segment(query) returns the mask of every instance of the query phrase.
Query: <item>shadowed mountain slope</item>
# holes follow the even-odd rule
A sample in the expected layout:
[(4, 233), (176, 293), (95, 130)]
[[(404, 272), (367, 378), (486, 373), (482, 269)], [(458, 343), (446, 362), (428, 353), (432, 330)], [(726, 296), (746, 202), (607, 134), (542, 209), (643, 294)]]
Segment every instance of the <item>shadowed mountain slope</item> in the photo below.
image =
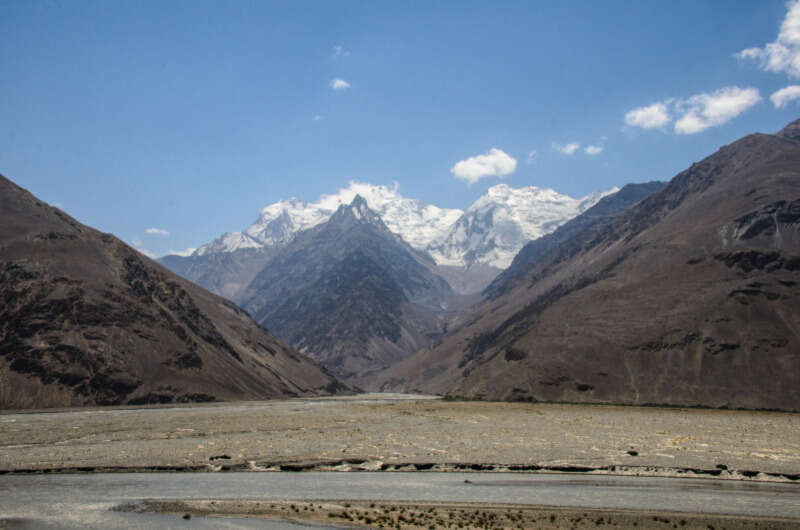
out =
[(515, 257), (511, 265), (501, 273), (482, 293), (485, 297), (494, 299), (509, 291), (516, 283), (539, 260), (555, 249), (580, 233), (599, 223), (604, 222), (663, 187), (665, 182), (654, 182), (638, 184), (628, 184), (617, 192), (606, 196), (585, 212), (569, 221), (554, 231), (526, 244)]
[(267, 398), (320, 395), (347, 391), (346, 387), (301, 354), (279, 343), (237, 306), (173, 274), (109, 234), (100, 233), (43, 202), (0, 175), (0, 408), (127, 404)]
[(368, 208), (363, 198), (356, 196), (351, 204), (341, 206), (328, 221), (298, 234), (294, 240), (276, 254), (256, 277), (246, 292), (244, 307), (261, 323), (282, 339), (300, 349), (341, 377), (363, 383), (362, 378), (369, 372), (383, 368), (413, 353), (442, 333), (447, 313), (440, 305), (442, 300), (455, 296), (446, 281), (434, 273), (435, 264), (429, 256), (414, 249), (387, 228), (378, 215)]
[(777, 135), (753, 134), (731, 144), (677, 175), (669, 184), (608, 222), (594, 225), (557, 247), (528, 269), (509, 292), (480, 306), (471, 319), (434, 347), (421, 352), (385, 374), (383, 388), (418, 390), (468, 398), (685, 405), (800, 410), (800, 149), (800, 122), (793, 122)]
[(221, 252), (201, 254), (195, 254), (188, 256), (169, 255), (158, 259), (158, 262), (173, 272), (193, 282), (214, 293), (233, 301), (238, 304), (242, 302), (241, 297), (248, 285), (263, 268), (275, 252), (275, 248), (242, 248), (231, 252)]

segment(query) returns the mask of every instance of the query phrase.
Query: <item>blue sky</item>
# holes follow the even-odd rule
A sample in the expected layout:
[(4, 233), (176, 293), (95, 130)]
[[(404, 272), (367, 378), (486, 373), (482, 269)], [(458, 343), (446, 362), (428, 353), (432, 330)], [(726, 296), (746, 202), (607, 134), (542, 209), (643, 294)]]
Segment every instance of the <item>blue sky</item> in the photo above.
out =
[(782, 92), (779, 109), (770, 96), (800, 80), (800, 8), (795, 25), (785, 1), (555, 2), (388, 2), (18, 1), (0, 0), (0, 172), (83, 222), (161, 254), (206, 243), (223, 232), (245, 228), (265, 205), (293, 196), (308, 201), (347, 185), (350, 180), (391, 185), (396, 181), (402, 194), (441, 206), (465, 208), (491, 185), (539, 186), (576, 196), (636, 181), (666, 179), (725, 144), (752, 132), (773, 132), (800, 115), (800, 87)]

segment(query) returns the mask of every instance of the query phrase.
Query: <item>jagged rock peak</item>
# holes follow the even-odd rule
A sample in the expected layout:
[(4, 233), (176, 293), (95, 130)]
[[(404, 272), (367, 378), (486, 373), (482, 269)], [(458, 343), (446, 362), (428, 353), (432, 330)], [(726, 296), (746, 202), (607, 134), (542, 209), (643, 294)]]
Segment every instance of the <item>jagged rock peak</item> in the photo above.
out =
[(362, 196), (357, 194), (353, 199), (350, 204), (340, 206), (331, 218), (331, 222), (340, 222), (344, 220), (354, 220), (361, 223), (376, 225), (384, 229), (388, 230), (378, 214), (370, 209), (366, 201)]

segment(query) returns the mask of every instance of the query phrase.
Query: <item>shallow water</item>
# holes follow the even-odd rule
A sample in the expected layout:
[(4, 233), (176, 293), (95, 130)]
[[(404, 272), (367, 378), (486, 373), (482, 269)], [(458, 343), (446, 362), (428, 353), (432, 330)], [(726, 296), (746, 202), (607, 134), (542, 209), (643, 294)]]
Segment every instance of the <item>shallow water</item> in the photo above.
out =
[(116, 512), (110, 510), (119, 504), (145, 499), (237, 498), (246, 499), (352, 499), (510, 503), (575, 507), (595, 507), (800, 518), (800, 485), (710, 480), (553, 474), (421, 473), (332, 473), (307, 472), (303, 473), (165, 473), (41, 475), (0, 475), (0, 518), (11, 528), (289, 528), (320, 528), (273, 521), (193, 517), (189, 522), (174, 516)]

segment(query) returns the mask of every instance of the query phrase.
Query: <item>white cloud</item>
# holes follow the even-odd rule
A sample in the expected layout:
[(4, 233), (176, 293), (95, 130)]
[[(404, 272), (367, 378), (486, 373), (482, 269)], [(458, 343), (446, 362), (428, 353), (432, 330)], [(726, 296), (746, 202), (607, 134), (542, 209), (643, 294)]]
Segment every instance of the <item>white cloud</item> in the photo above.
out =
[(495, 176), (502, 177), (512, 173), (516, 170), (517, 160), (501, 150), (493, 147), (488, 153), (471, 157), (458, 162), (451, 168), (451, 172), (458, 178), (465, 181), (470, 185), (485, 177)]
[(762, 48), (754, 47), (745, 49), (734, 55), (742, 60), (752, 60), (757, 62), (760, 69), (772, 72), (782, 72), (792, 77), (800, 77), (800, 0), (793, 0), (787, 4), (788, 11), (782, 22), (776, 41), (767, 44)]
[(320, 121), (324, 119), (325, 118), (321, 115), (316, 115), (312, 117), (313, 121)]
[(711, 93), (703, 93), (695, 95), (685, 100), (676, 103), (676, 107), (679, 113), (683, 115), (674, 125), (675, 132), (679, 134), (693, 134), (701, 132), (711, 127), (723, 125), (759, 102), (761, 98), (757, 89), (753, 88), (747, 88), (743, 89), (736, 86), (722, 88)]
[(535, 150), (531, 150), (528, 155), (527, 160), (527, 164), (534, 164), (536, 161), (538, 157), (538, 152)]
[(645, 107), (636, 108), (625, 114), (625, 120), (626, 124), (647, 129), (662, 127), (671, 120), (667, 107), (668, 101), (656, 103)]
[(334, 78), (328, 85), (334, 90), (340, 91), (349, 89), (352, 85), (343, 79), (339, 78)]
[(561, 144), (553, 143), (553, 148), (563, 154), (570, 156), (574, 154), (580, 147), (580, 142), (572, 142), (567, 144)]
[(342, 45), (338, 45), (333, 47), (332, 52), (332, 56), (334, 60), (338, 59), (342, 57), (349, 57), (350, 55), (350, 51), (344, 49)]
[(701, 132), (711, 127), (723, 125), (762, 100), (757, 88), (740, 88), (736, 85), (719, 89), (711, 93), (703, 93), (694, 95), (686, 99), (670, 99), (647, 106), (634, 109), (626, 114), (625, 121), (628, 125), (647, 129), (661, 127), (672, 121), (672, 115), (680, 116), (674, 126), (675, 132), (679, 134), (693, 134)]
[(783, 108), (790, 102), (796, 99), (800, 98), (800, 85), (792, 85), (781, 89), (772, 94), (770, 98), (776, 108)]
[(590, 145), (585, 148), (585, 153), (592, 156), (596, 155), (602, 152), (604, 147), (600, 146)]
[(148, 234), (161, 235), (165, 236), (170, 234), (168, 231), (160, 228), (149, 228), (144, 231)]
[(182, 250), (170, 250), (168, 254), (171, 255), (175, 255), (185, 257), (187, 257), (193, 254), (197, 249), (194, 247), (190, 247), (186, 249), (181, 251)]

